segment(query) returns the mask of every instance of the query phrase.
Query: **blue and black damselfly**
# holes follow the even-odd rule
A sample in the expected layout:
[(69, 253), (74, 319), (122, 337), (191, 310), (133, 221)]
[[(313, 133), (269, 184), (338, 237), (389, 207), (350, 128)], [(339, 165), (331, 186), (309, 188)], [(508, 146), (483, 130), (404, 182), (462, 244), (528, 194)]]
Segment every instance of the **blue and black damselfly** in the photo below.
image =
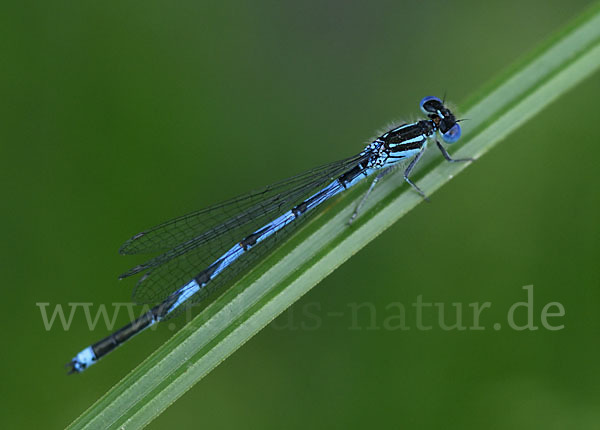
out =
[(373, 174), (377, 173), (368, 190), (356, 208), (349, 222), (353, 221), (372, 190), (379, 180), (398, 166), (400, 161), (413, 158), (404, 169), (404, 180), (425, 199), (425, 193), (409, 179), (409, 175), (426, 150), (428, 140), (433, 138), (446, 160), (453, 162), (473, 159), (452, 159), (442, 144), (435, 137), (438, 133), (447, 144), (455, 143), (461, 136), (459, 122), (439, 98), (429, 96), (421, 99), (420, 106), (427, 119), (393, 128), (370, 143), (358, 155), (317, 168), (272, 185), (261, 190), (166, 222), (132, 237), (120, 249), (121, 254), (154, 253), (159, 255), (121, 275), (120, 279), (143, 273), (135, 286), (133, 297), (136, 302), (156, 305), (136, 320), (102, 340), (82, 350), (68, 363), (69, 373), (81, 372), (130, 338), (156, 323), (174, 316), (189, 306), (198, 302), (239, 274), (283, 237), (288, 235), (321, 204)]

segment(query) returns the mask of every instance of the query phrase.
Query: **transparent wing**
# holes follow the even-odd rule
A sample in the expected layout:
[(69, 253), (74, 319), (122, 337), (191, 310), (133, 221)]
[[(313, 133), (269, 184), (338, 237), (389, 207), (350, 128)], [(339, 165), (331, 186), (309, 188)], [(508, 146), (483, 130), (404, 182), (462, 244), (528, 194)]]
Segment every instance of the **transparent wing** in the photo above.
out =
[(292, 196), (303, 189), (323, 180), (332, 179), (369, 156), (363, 155), (358, 155), (349, 158), (324, 165), (263, 188), (245, 195), (239, 196), (219, 204), (172, 219), (135, 235), (121, 246), (119, 253), (124, 254), (151, 253), (172, 249), (193, 239), (195, 244), (212, 240), (221, 234), (252, 220), (256, 213), (267, 209), (274, 210), (282, 204), (287, 204)]
[[(369, 154), (360, 155), (325, 165), (269, 186), (260, 190), (166, 222), (134, 236), (121, 247), (120, 253), (127, 254), (167, 250), (161, 254), (121, 275), (121, 279), (145, 271), (135, 286), (133, 297), (137, 303), (158, 303), (203, 271), (233, 245), (296, 205), (329, 182), (368, 158)], [(253, 261), (264, 254), (285, 235), (296, 229), (308, 213), (243, 255), (205, 287), (201, 294), (196, 294), (189, 302), (196, 302), (235, 276)]]

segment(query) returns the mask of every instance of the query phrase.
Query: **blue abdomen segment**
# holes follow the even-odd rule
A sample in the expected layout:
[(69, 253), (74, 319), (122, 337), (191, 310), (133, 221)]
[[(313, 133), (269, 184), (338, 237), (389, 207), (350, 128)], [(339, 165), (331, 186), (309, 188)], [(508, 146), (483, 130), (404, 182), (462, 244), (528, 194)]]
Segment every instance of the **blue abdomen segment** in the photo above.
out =
[(81, 372), (96, 362), (97, 358), (91, 346), (89, 346), (83, 350), (76, 355), (69, 364), (71, 367), (70, 373)]
[(232, 247), (227, 251), (212, 265), (213, 269), (209, 276), (203, 278), (201, 282), (198, 282), (200, 276), (204, 275), (207, 271), (204, 272), (174, 293), (178, 298), (169, 309), (165, 316), (176, 310), (180, 306), (189, 300), (194, 294), (198, 293), (213, 279), (226, 269), (245, 253), (251, 251), (251, 248), (264, 241), (283, 229), (288, 225), (307, 212), (314, 209), (331, 198), (357, 183), (373, 172), (373, 170), (369, 169), (354, 177), (350, 181), (343, 184), (339, 179), (333, 180), (330, 184), (314, 194), (292, 209), (281, 215), (263, 227), (257, 230)]

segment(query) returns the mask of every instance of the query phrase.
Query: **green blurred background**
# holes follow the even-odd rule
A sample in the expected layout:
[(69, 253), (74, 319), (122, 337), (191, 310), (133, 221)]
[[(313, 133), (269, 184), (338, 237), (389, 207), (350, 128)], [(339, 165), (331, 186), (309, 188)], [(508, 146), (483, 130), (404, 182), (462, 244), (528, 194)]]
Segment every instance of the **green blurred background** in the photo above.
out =
[[(15, 2), (2, 5), (0, 47), (2, 208), (3, 350), (2, 403), (4, 428), (60, 428), (67, 425), (172, 334), (168, 325), (142, 335), (83, 374), (67, 377), (62, 367), (77, 351), (109, 333), (102, 323), (91, 331), (80, 308), (66, 331), (57, 323), (47, 332), (37, 302), (66, 306), (74, 302), (91, 302), (93, 313), (103, 304), (129, 301), (133, 281), (116, 282), (117, 275), (141, 260), (117, 255), (119, 244), (142, 228), (358, 151), (373, 133), (392, 120), (417, 118), (417, 102), (425, 95), (444, 95), (458, 106), (591, 4), (577, 0), (479, 2), (472, 1), (281, 2)], [(149, 426), (156, 428), (595, 428), (600, 425), (599, 320), (598, 222), (600, 213), (597, 114), (600, 82), (596, 74), (510, 137), (408, 215), (334, 273), (205, 378)], [(485, 331), (446, 331), (435, 324), (435, 313), (424, 314), (433, 330), (415, 330), (412, 304), (420, 294), (424, 302), (462, 303), (465, 308), (474, 301), (493, 305), (481, 315)], [(562, 331), (493, 329), (493, 322), (505, 322), (509, 306), (526, 298), (524, 285), (534, 285), (535, 324), (546, 302), (560, 302), (565, 308)], [(406, 305), (409, 331), (393, 331), (380, 328), (394, 301)], [(376, 330), (365, 313), (353, 323), (350, 306), (365, 301), (376, 309)], [(117, 325), (128, 320), (122, 312)]]

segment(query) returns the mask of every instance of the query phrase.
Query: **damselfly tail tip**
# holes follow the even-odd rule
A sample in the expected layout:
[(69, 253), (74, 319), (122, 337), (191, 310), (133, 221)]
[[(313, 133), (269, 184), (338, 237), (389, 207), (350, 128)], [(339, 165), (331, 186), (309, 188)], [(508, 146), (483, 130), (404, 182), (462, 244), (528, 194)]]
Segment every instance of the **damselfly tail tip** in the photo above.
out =
[(65, 365), (66, 368), (70, 368), (67, 374), (80, 373), (93, 364), (97, 361), (97, 357), (92, 347), (93, 346), (89, 346), (78, 353), (70, 362)]
[(68, 363), (66, 363), (64, 367), (68, 369), (67, 374), (68, 375), (70, 375), (76, 373), (80, 373), (81, 371), (82, 370), (78, 370), (78, 363), (77, 361), (73, 359)]

